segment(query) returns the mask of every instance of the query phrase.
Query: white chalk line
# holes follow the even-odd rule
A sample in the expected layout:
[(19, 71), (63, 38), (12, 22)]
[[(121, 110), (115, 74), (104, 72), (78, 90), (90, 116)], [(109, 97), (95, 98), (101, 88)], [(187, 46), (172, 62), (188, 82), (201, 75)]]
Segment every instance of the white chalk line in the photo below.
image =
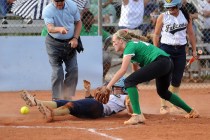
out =
[(25, 129), (37, 129), (41, 128), (46, 129), (70, 129), (85, 130), (87, 131), (95, 134), (101, 136), (108, 138), (112, 140), (122, 140), (124, 139), (108, 135), (105, 133), (101, 133), (96, 131), (99, 130), (115, 130), (119, 129), (128, 128), (132, 126), (123, 127), (107, 128), (102, 129), (92, 128), (81, 128), (77, 127), (63, 126), (1, 126), (0, 124), (0, 128), (10, 128)]

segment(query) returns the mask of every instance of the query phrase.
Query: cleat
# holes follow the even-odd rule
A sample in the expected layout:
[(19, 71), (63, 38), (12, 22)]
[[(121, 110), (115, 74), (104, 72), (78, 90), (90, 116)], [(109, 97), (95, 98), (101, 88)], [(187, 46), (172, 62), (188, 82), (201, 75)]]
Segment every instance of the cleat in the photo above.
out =
[(194, 109), (192, 109), (191, 112), (186, 115), (185, 114), (185, 118), (199, 118), (200, 116), (198, 112), (199, 111), (197, 111)]
[(37, 106), (37, 102), (35, 98), (35, 97), (30, 94), (25, 90), (23, 90), (22, 94), (21, 92), (21, 97), (26, 103), (28, 105), (32, 107), (33, 106)]
[(170, 111), (168, 106), (162, 106), (160, 109), (160, 114), (164, 114), (162, 115), (167, 114), (170, 112)]
[(135, 125), (139, 123), (144, 123), (145, 119), (143, 115), (144, 114), (132, 114), (132, 116), (129, 120), (124, 122), (125, 125)]
[(53, 117), (52, 110), (46, 106), (45, 105), (44, 106), (41, 102), (37, 104), (38, 110), (43, 114), (44, 118), (44, 120), (45, 118), (47, 122), (49, 122), (53, 121)]

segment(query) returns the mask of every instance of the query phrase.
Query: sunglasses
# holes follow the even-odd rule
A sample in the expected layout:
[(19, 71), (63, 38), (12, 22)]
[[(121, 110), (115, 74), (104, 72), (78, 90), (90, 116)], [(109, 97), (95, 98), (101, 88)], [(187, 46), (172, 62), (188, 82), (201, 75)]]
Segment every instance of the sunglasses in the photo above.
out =
[(166, 7), (166, 9), (177, 9), (179, 7), (176, 6), (172, 6), (174, 7)]

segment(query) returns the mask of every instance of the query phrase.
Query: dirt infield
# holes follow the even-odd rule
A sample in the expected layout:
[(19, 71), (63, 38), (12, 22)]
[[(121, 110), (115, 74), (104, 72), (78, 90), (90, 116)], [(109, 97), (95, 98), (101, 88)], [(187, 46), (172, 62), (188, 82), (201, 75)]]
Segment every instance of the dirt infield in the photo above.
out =
[[(26, 115), (22, 115), (19, 111), (21, 106), (25, 105), (24, 101), (19, 97), (19, 92), (0, 92), (0, 140), (49, 140), (84, 140), (88, 139), (101, 140), (137, 140), (135, 139), (144, 140), (205, 140), (210, 139), (210, 88), (206, 88), (202, 89), (181, 89), (181, 97), (191, 106), (197, 109), (201, 113), (201, 118), (193, 119), (186, 119), (181, 115), (159, 115), (159, 111), (160, 101), (154, 89), (146, 89), (141, 91), (140, 96), (141, 109), (145, 113), (146, 123), (132, 126), (123, 125), (123, 122), (129, 118), (125, 111), (122, 112), (109, 117), (94, 120), (86, 119), (80, 119), (69, 115), (57, 118), (57, 121), (50, 123), (46, 123), (39, 112), (36, 107), (30, 108), (30, 113)], [(51, 96), (49, 91), (31, 91), (32, 94), (36, 94), (36, 97), (43, 100), (50, 100)], [(78, 91), (74, 99), (84, 98), (83, 97), (82, 91)]]

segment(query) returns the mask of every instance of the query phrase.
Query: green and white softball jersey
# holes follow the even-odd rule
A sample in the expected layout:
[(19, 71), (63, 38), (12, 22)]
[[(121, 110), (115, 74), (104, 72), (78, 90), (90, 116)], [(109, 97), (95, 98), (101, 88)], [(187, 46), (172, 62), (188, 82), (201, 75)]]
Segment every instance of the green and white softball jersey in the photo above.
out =
[(168, 11), (164, 13), (163, 14), (163, 27), (161, 33), (161, 41), (159, 41), (163, 44), (174, 45), (185, 45), (187, 43), (186, 34), (186, 30), (188, 22), (185, 17), (181, 10), (179, 10), (179, 15), (176, 17), (172, 15), (170, 15)]
[(141, 41), (138, 42), (134, 41), (129, 41), (126, 45), (123, 55), (125, 56), (128, 55), (132, 55), (131, 63), (139, 63), (140, 67), (142, 67), (150, 63), (155, 60), (158, 56), (162, 55), (163, 56), (169, 56), (169, 54), (168, 54), (159, 48), (149, 43), (148, 43)]

